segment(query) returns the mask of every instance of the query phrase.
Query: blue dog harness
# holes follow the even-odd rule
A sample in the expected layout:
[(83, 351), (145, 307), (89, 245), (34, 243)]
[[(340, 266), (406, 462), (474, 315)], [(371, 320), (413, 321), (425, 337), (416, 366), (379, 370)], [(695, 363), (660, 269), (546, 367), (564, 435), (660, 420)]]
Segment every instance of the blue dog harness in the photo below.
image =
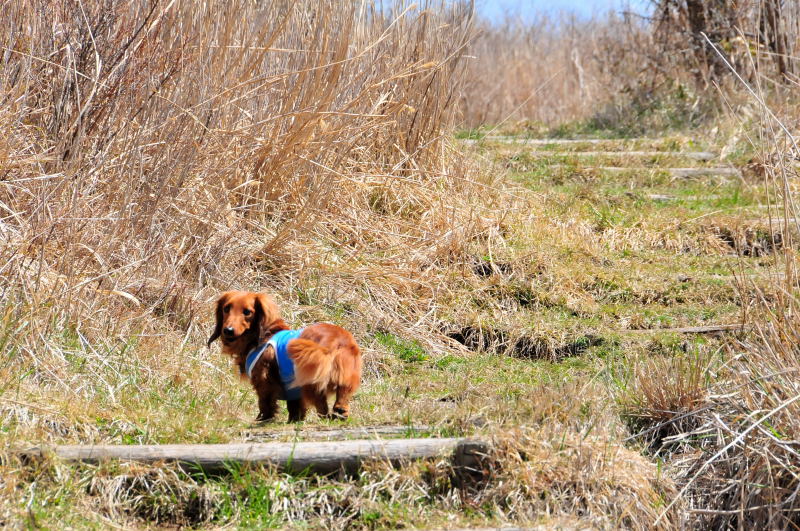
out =
[(286, 330), (278, 332), (272, 336), (267, 343), (257, 346), (247, 355), (245, 367), (248, 378), (251, 378), (252, 371), (255, 365), (261, 357), (264, 351), (271, 345), (274, 349), (280, 377), (283, 389), (283, 395), (280, 399), (291, 400), (300, 400), (300, 387), (293, 387), (295, 376), (294, 363), (288, 353), (288, 343), (301, 335), (303, 329), (298, 330)]

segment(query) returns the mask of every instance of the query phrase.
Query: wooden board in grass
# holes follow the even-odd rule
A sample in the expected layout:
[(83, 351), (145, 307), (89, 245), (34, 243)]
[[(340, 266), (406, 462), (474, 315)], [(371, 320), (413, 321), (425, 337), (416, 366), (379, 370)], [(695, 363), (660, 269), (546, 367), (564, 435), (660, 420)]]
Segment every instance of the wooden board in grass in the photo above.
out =
[(706, 177), (742, 177), (741, 173), (737, 168), (725, 166), (715, 167), (683, 168), (641, 167), (593, 166), (592, 169), (611, 173), (636, 173), (663, 172), (676, 179)]
[(739, 323), (733, 324), (725, 324), (689, 327), (665, 328), (639, 329), (626, 330), (626, 332), (641, 333), (670, 333), (693, 334), (710, 334), (730, 332), (740, 332), (750, 330), (750, 325)]
[(434, 428), (428, 425), (384, 425), (380, 426), (367, 426), (348, 428), (318, 429), (299, 429), (293, 430), (289, 429), (279, 430), (272, 428), (268, 431), (254, 429), (243, 433), (245, 441), (259, 441), (284, 439), (295, 440), (343, 440), (361, 438), (394, 438), (424, 435), (433, 432)]
[(462, 143), (473, 144), (480, 142), (489, 142), (518, 144), (541, 145), (564, 145), (587, 144), (622, 143), (649, 142), (655, 142), (659, 139), (645, 138), (629, 138), (625, 139), (615, 138), (604, 139), (600, 138), (573, 139), (551, 138), (540, 138), (538, 139), (502, 136), (487, 136), (480, 139), (461, 139)]
[(766, 225), (780, 226), (787, 225), (790, 227), (797, 226), (800, 222), (800, 218), (793, 217), (785, 218), (776, 216), (771, 218), (767, 217), (758, 219), (757, 222), (761, 224)]
[(52, 455), (64, 461), (95, 463), (112, 460), (131, 461), (152, 464), (163, 462), (175, 462), (196, 466), (207, 472), (224, 472), (229, 464), (273, 465), (279, 469), (295, 473), (307, 470), (319, 474), (326, 474), (340, 471), (356, 472), (363, 462), (370, 460), (386, 460), (396, 466), (416, 460), (447, 456), (452, 459), (454, 466), (468, 470), (477, 469), (489, 449), (488, 443), (477, 439), (455, 438), (430, 438), (422, 439), (366, 440), (332, 441), (328, 442), (203, 444), (131, 445), (68, 445), (22, 450), (19, 455), (25, 459), (34, 459)]
[(651, 157), (655, 158), (660, 157), (683, 158), (702, 161), (710, 161), (717, 158), (717, 154), (710, 152), (690, 152), (668, 151), (525, 151), (524, 153), (530, 156), (537, 157), (557, 158), (573, 157), (577, 158), (584, 157), (620, 157), (624, 156), (633, 157)]
[[(731, 177), (740, 178), (742, 177), (740, 170), (734, 167), (725, 166), (709, 167), (673, 168), (655, 166), (647, 167), (639, 166), (621, 167), (623, 166), (584, 166), (581, 170), (591, 170), (613, 174), (637, 174), (652, 175), (660, 173), (668, 175), (674, 179), (687, 179), (704, 177), (725, 178)], [(558, 163), (549, 165), (550, 168), (570, 168), (566, 165)]]

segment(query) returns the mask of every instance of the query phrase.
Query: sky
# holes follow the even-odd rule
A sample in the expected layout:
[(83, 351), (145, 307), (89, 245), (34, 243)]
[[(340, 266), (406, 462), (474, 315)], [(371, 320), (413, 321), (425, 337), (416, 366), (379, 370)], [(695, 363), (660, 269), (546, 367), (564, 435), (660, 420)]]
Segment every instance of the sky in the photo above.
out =
[(476, 0), (476, 6), (478, 11), (491, 20), (501, 20), (505, 12), (509, 12), (515, 15), (520, 15), (524, 18), (535, 12), (542, 11), (553, 13), (560, 11), (572, 12), (583, 18), (587, 18), (595, 14), (601, 14), (612, 9), (618, 11), (626, 9), (639, 13), (644, 13), (651, 2), (647, 0)]

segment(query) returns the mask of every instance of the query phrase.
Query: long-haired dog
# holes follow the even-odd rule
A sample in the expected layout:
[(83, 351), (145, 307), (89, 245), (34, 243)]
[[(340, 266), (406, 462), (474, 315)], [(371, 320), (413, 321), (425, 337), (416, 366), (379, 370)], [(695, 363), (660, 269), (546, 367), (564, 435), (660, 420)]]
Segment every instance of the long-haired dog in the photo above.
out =
[[(338, 326), (326, 323), (312, 324), (301, 330), (290, 330), (272, 299), (265, 294), (241, 291), (229, 291), (221, 295), (216, 304), (216, 326), (208, 341), (208, 346), (219, 337), (222, 344), (222, 353), (231, 356), (242, 378), (250, 381), (258, 396), (259, 413), (256, 421), (268, 421), (275, 417), (279, 400), (286, 400), (290, 422), (303, 420), (309, 407), (313, 405), (320, 416), (332, 418), (348, 418), (351, 398), (359, 386), (361, 375), (361, 357), (359, 348), (350, 332)], [(333, 410), (329, 411), (328, 399), (329, 395), (335, 395)]]

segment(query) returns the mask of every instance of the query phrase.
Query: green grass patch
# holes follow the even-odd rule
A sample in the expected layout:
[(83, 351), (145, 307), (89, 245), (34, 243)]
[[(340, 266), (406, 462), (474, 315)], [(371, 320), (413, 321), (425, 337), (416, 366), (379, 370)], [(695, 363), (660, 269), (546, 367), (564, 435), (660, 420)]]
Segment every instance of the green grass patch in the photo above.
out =
[(486, 135), (486, 128), (478, 128), (474, 129), (468, 129), (456, 131), (454, 137), (459, 140), (468, 139), (478, 140), (483, 139)]
[(426, 361), (429, 357), (424, 348), (415, 340), (406, 340), (387, 332), (379, 332), (374, 335), (377, 341), (404, 362), (411, 363)]

